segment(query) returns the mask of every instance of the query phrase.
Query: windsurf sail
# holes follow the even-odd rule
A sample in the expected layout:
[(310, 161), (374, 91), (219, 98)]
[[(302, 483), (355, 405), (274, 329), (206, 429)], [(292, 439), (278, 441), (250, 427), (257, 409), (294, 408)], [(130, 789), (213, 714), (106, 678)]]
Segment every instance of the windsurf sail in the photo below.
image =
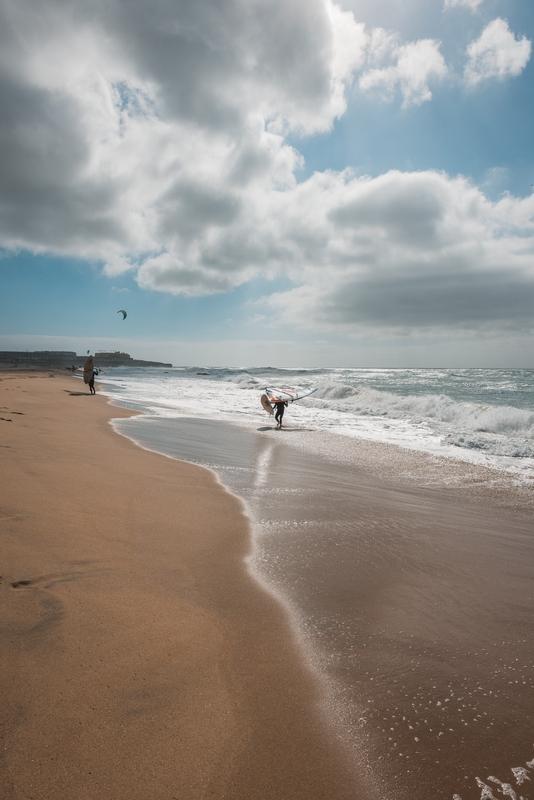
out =
[(275, 387), (266, 387), (264, 391), (271, 403), (282, 402), (294, 402), (310, 395), (318, 390), (315, 388), (306, 388), (284, 387), (277, 388)]

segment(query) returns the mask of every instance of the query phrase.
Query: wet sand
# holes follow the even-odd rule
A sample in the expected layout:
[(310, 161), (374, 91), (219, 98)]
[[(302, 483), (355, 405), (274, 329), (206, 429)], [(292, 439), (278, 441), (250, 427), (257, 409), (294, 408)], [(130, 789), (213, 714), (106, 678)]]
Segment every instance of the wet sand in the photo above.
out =
[(257, 584), (242, 563), (250, 548), (250, 525), (239, 500), (224, 490), (211, 472), (150, 453), (115, 433), (107, 421), (130, 413), (109, 406), (101, 396), (91, 397), (82, 383), (68, 376), (2, 373), (0, 377), (0, 528), (2, 541), (0, 599), (0, 665), (3, 695), (0, 728), (0, 796), (9, 800), (195, 800), (202, 798), (374, 799), (380, 795), (354, 771), (348, 757), (325, 722), (321, 706), (322, 686), (306, 666), (283, 607)]
[[(494, 470), (472, 469), (464, 487), (451, 480), (455, 462), (429, 463), (433, 476), (413, 467), (424, 456), (362, 445), (360, 463), (358, 457), (341, 462), (311, 453), (290, 444), (298, 439), (298, 431), (271, 431), (266, 425), (256, 433), (209, 420), (138, 420), (122, 422), (119, 430), (152, 448), (215, 468), (229, 487), (246, 500), (254, 521), (253, 571), (291, 611), (293, 627), (306, 644), (305, 657), (324, 682), (324, 704), (331, 726), (352, 749), (355, 764), (361, 763), (363, 751), (379, 797), (390, 800), (473, 800), (506, 797), (529, 800), (534, 797), (534, 648), (534, 527), (525, 494), (509, 485), (507, 501), (503, 482), (496, 487)], [(445, 474), (442, 489), (421, 485), (427, 480), (436, 487), (440, 470)], [(377, 477), (380, 458), (384, 477)], [(467, 476), (465, 465), (459, 465), (459, 473)]]

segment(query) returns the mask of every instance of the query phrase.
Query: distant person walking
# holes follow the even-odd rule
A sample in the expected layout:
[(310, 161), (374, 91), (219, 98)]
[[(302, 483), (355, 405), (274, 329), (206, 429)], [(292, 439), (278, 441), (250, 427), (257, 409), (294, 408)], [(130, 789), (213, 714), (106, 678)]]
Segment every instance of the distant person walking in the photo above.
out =
[(282, 421), (285, 409), (288, 405), (288, 401), (279, 401), (274, 403), (276, 409), (275, 418), (278, 424), (278, 427), (281, 428), (282, 426)]

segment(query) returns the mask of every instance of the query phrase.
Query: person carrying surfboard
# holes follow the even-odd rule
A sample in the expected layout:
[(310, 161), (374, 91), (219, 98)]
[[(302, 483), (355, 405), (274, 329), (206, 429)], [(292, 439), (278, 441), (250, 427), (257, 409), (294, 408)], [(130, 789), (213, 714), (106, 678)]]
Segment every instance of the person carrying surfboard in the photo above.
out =
[(282, 421), (285, 409), (288, 405), (288, 401), (281, 401), (281, 400), (274, 403), (276, 409), (275, 418), (278, 424), (278, 427), (281, 428), (282, 426)]
[(94, 356), (89, 356), (86, 360), (84, 367), (84, 381), (89, 387), (91, 396), (96, 393), (94, 386), (94, 382), (95, 374), (97, 374), (97, 370), (95, 369), (94, 360)]

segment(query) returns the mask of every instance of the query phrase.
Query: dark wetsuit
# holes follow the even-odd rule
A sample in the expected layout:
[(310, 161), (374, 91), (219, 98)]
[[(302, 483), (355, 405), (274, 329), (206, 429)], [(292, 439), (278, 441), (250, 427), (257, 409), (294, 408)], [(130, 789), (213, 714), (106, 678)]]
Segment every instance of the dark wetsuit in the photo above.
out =
[(95, 391), (94, 385), (95, 375), (99, 373), (95, 372), (97, 371), (93, 371), (93, 374), (90, 380), (88, 386), (89, 384), (90, 393), (92, 394), (96, 394), (96, 389)]
[(275, 419), (278, 423), (279, 427), (282, 427), (282, 421), (285, 409), (287, 405), (287, 401), (281, 401), (274, 403), (276, 408)]

